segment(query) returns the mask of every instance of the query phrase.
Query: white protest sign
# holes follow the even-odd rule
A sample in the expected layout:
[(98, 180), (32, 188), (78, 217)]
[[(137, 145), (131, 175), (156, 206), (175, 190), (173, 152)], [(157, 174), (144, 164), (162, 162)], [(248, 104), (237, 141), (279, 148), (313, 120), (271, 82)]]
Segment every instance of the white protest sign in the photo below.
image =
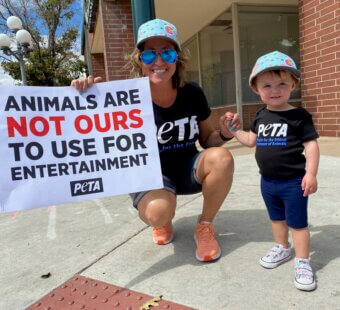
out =
[(159, 188), (163, 186), (152, 103), (148, 78), (134, 79), (93, 84), (86, 92), (80, 92), (72, 87), (44, 87), (0, 86), (0, 211), (7, 212), (72, 202)]

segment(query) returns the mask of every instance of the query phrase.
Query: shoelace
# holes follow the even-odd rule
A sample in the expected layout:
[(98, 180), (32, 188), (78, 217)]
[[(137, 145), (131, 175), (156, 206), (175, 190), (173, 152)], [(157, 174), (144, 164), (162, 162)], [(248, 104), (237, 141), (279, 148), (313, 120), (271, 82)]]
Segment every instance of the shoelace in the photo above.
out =
[(200, 241), (209, 241), (214, 239), (214, 232), (212, 227), (210, 226), (212, 225), (200, 225), (198, 229), (197, 233), (199, 237)]

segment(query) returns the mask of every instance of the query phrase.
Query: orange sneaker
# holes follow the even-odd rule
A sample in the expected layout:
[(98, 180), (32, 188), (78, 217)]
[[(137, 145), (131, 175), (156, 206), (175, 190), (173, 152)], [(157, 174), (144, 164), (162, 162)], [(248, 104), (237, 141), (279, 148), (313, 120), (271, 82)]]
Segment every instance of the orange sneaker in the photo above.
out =
[(153, 242), (159, 245), (164, 245), (170, 243), (173, 239), (174, 235), (173, 232), (172, 223), (169, 224), (162, 227), (153, 227)]
[(196, 252), (196, 258), (200, 261), (212, 261), (217, 259), (221, 256), (221, 251), (219, 246), (215, 238), (214, 231), (214, 227), (212, 223), (205, 222), (201, 222), (197, 224), (197, 226), (194, 235), (197, 247)]

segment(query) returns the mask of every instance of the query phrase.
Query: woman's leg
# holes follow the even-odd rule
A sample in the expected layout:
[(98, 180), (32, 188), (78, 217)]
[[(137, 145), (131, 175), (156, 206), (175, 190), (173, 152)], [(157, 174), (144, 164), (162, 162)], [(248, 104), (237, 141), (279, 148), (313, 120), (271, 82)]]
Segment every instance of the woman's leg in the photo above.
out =
[(201, 221), (212, 222), (226, 197), (231, 187), (233, 178), (234, 167), (234, 163), (232, 155), (226, 148), (220, 147), (212, 147), (204, 151), (198, 162), (196, 174), (202, 185), (202, 193), (204, 198), (202, 214), (200, 219)]
[(155, 244), (164, 245), (170, 243), (173, 239), (174, 235), (172, 225), (172, 220), (175, 214), (176, 204), (176, 198), (175, 194), (171, 192), (164, 189), (159, 190), (154, 190), (147, 193), (142, 198), (139, 202), (137, 206), (139, 213), (140, 218), (147, 224), (153, 227), (153, 240)]
[(176, 204), (176, 195), (173, 193), (164, 189), (154, 190), (147, 192), (139, 202), (137, 207), (138, 209), (140, 218), (148, 225), (154, 227), (160, 227), (170, 224), (175, 214)]
[(196, 175), (198, 179), (202, 184), (203, 204), (203, 209), (194, 234), (197, 246), (196, 253), (196, 258), (200, 261), (211, 261), (219, 258), (221, 254), (220, 248), (215, 238), (215, 232), (212, 222), (226, 197), (231, 187), (234, 168), (233, 157), (227, 149), (220, 147), (214, 147), (204, 151), (200, 158), (197, 166)]

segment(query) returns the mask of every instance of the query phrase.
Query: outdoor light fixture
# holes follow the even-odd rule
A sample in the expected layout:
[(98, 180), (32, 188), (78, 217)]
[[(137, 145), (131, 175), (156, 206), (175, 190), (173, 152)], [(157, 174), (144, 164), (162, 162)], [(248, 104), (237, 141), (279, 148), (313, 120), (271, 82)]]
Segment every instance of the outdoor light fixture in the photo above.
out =
[(16, 34), (16, 40), (23, 46), (27, 45), (28, 46), (29, 46), (32, 40), (30, 33), (26, 30), (22, 29), (20, 30), (18, 30)]
[(10, 16), (7, 20), (6, 22), (7, 26), (10, 30), (15, 31), (21, 29), (22, 29), (22, 23), (20, 19), (18, 17), (14, 16)]
[(5, 49), (10, 48), (11, 42), (10, 38), (5, 34), (0, 34), (0, 45), (1, 49)]
[(14, 16), (10, 16), (7, 20), (7, 26), (15, 35), (16, 46), (16, 50), (11, 49), (12, 42), (11, 38), (5, 34), (0, 34), (0, 49), (5, 53), (3, 54), (10, 56), (14, 56), (18, 60), (20, 65), (21, 75), (23, 85), (27, 85), (27, 82), (25, 69), (24, 56), (28, 55), (31, 50), (32, 44), (32, 38), (30, 34), (26, 29), (22, 29), (22, 22), (18, 17)]

